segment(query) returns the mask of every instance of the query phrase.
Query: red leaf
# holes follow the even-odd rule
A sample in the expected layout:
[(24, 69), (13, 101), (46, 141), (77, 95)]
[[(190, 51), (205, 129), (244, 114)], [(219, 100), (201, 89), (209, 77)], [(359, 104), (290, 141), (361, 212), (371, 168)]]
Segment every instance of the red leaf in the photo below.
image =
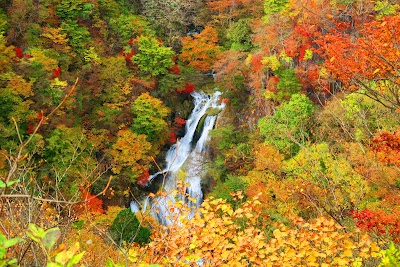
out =
[(35, 128), (34, 125), (30, 124), (28, 124), (26, 131), (27, 134), (33, 134)]
[(174, 142), (175, 144), (177, 140), (176, 136), (175, 131), (171, 131), (171, 136), (169, 142), (173, 144)]
[(177, 74), (181, 73), (180, 72), (179, 66), (175, 64), (174, 66), (169, 69), (172, 73)]
[(177, 92), (180, 93), (188, 93), (188, 94), (194, 91), (195, 89), (194, 85), (190, 83), (186, 83), (185, 87), (182, 89), (178, 89)]
[(185, 123), (186, 125), (186, 120), (182, 118), (179, 117), (175, 119), (175, 123), (180, 127), (182, 127)]
[(393, 240), (395, 242), (399, 243), (400, 239), (399, 231), (400, 221), (400, 217), (398, 213), (390, 213), (388, 214), (381, 210), (373, 211), (367, 209), (364, 210), (351, 212), (350, 214), (354, 219), (357, 227), (380, 235), (389, 234)]
[(14, 49), (15, 52), (17, 57), (19, 58), (23, 58), (23, 53), (22, 48), (16, 47)]
[(135, 38), (130, 38), (128, 42), (130, 45), (135, 44), (133, 43), (137, 43), (137, 39)]
[(126, 54), (125, 57), (126, 60), (131, 61), (131, 58), (136, 54), (134, 49), (131, 49), (130, 53)]
[(89, 212), (104, 214), (103, 203), (103, 201), (97, 197), (93, 195), (85, 188), (81, 188), (80, 190), (81, 194), (81, 198), (84, 202), (82, 204), (78, 205), (75, 207), (75, 211), (79, 214), (81, 214), (86, 211)]
[(62, 68), (58, 67), (54, 69), (53, 70), (53, 76), (57, 78), (59, 78), (61, 75), (61, 69)]
[(144, 169), (141, 175), (137, 178), (136, 183), (141, 186), (142, 186), (142, 187), (146, 185), (148, 181), (150, 176), (149, 173), (148, 169)]
[(278, 83), (279, 81), (279, 77), (277, 76), (272, 76), (271, 79), (274, 83)]

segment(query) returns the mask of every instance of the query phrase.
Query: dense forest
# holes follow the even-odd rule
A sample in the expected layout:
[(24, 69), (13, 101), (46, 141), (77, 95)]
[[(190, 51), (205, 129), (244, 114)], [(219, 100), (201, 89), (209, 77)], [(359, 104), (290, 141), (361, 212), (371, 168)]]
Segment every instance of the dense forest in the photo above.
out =
[[(84, 0), (0, 0), (0, 267), (31, 266), (108, 266), (400, 266), (400, 5), (399, 1), (357, 0)], [(222, 94), (218, 101), (225, 104), (211, 133), (202, 182), (204, 201), (193, 215), (192, 207), (178, 197), (186, 194), (185, 173), (180, 173), (176, 191), (163, 192), (163, 182), (149, 181), (150, 174), (164, 169), (166, 151), (185, 134), (185, 124), (194, 106), (192, 93), (199, 90), (211, 95), (217, 88)], [(145, 207), (135, 214), (129, 208), (129, 201), (163, 197), (170, 193), (178, 200), (167, 209), (173, 211), (168, 225), (160, 224)]]

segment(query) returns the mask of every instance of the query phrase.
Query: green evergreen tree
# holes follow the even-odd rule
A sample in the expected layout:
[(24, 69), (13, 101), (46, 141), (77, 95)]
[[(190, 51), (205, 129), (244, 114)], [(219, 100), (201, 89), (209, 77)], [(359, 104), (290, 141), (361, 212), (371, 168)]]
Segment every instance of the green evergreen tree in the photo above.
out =
[(115, 241), (121, 246), (123, 241), (130, 243), (135, 242), (141, 245), (149, 243), (150, 241), (151, 232), (148, 228), (141, 226), (141, 225), (136, 216), (130, 209), (124, 209), (118, 213), (117, 217), (114, 219), (113, 223), (110, 228), (111, 234)]

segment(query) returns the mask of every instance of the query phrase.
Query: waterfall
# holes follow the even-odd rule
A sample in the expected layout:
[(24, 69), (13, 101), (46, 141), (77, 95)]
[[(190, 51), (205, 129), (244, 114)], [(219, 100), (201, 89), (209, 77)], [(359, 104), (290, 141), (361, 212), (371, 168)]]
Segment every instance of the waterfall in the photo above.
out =
[[(181, 199), (185, 199), (189, 207), (199, 207), (203, 199), (203, 194), (201, 188), (201, 178), (204, 170), (203, 166), (204, 156), (209, 138), (209, 132), (214, 126), (217, 116), (212, 114), (208, 115), (204, 120), (201, 134), (196, 144), (193, 144), (195, 134), (200, 122), (209, 109), (222, 109), (225, 105), (218, 102), (221, 92), (215, 92), (211, 97), (202, 92), (194, 92), (191, 94), (194, 99), (194, 109), (186, 122), (185, 135), (172, 146), (167, 153), (166, 158), (166, 167), (165, 169), (150, 176), (149, 181), (153, 180), (158, 175), (163, 174), (165, 179), (163, 189), (166, 193), (166, 196), (158, 197), (152, 200), (150, 204), (148, 203), (149, 199), (146, 200), (146, 206), (151, 206), (151, 211), (153, 215), (161, 223), (166, 225), (170, 224), (172, 215), (168, 208), (170, 205), (176, 202), (175, 196), (169, 193), (176, 189), (179, 170), (185, 169), (179, 173), (186, 173), (186, 181), (188, 185), (186, 189), (189, 198), (185, 198), (185, 196), (180, 196)], [(196, 199), (195, 203), (189, 200), (190, 199)]]
[[(187, 203), (189, 207), (193, 207), (194, 205), (197, 209), (203, 200), (203, 196), (201, 188), (201, 179), (203, 172), (203, 154), (206, 150), (206, 145), (209, 138), (208, 135), (209, 131), (213, 129), (217, 116), (213, 115), (214, 116), (207, 116), (204, 122), (203, 130), (201, 136), (197, 142), (195, 149), (192, 151), (188, 160), (189, 161), (186, 180), (189, 185), (187, 188), (187, 192), (191, 198), (197, 201), (194, 203), (188, 199)], [(191, 210), (190, 219), (194, 214), (194, 209)]]

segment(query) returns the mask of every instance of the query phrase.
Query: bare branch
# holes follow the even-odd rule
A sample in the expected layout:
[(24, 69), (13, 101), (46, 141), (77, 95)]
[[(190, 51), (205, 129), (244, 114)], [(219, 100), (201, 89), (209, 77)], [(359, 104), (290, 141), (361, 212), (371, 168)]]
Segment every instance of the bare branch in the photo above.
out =
[(102, 191), (94, 196), (91, 197), (84, 200), (76, 201), (69, 201), (53, 199), (45, 198), (38, 197), (27, 194), (4, 194), (0, 195), (0, 199), (3, 198), (27, 198), (37, 200), (42, 202), (59, 203), (74, 205), (76, 204), (88, 202), (93, 199), (101, 195), (105, 195), (105, 194), (109, 187), (113, 177), (111, 175), (106, 185)]

